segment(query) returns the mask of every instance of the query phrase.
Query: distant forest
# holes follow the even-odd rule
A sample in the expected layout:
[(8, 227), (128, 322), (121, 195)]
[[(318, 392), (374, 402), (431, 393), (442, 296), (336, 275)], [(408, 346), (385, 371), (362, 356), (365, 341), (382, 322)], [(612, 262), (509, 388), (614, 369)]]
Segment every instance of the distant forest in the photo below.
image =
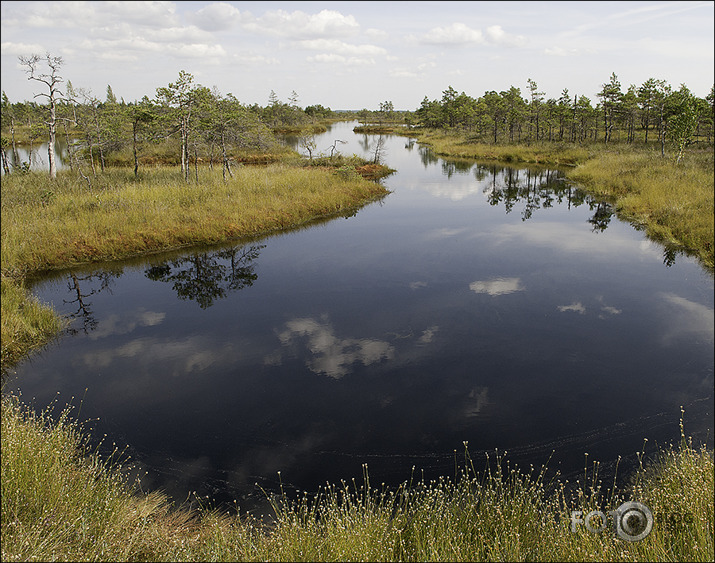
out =
[[(379, 108), (337, 113), (319, 104), (300, 108), (298, 94), (293, 92), (287, 101), (281, 101), (272, 90), (266, 106), (244, 104), (232, 95), (194, 83), (194, 76), (182, 70), (175, 82), (157, 88), (154, 96), (131, 102), (117, 97), (109, 84), (103, 99), (61, 77), (62, 58), (49, 56), (19, 57), (29, 79), (37, 85), (35, 101), (11, 102), (2, 91), (1, 122), (3, 168), (7, 174), (18, 168), (18, 159), (7, 157), (19, 145), (54, 143), (58, 135), (64, 136), (72, 159), (94, 168), (108, 166), (114, 153), (132, 154), (136, 173), (141, 158), (155, 152), (157, 143), (175, 146), (174, 153), (188, 179), (189, 160), (227, 165), (235, 151), (264, 151), (275, 145), (276, 133), (292, 133), (308, 137), (321, 130), (318, 125), (330, 119), (356, 119), (365, 124), (447, 129), (464, 133), (470, 140), (493, 143), (531, 143), (536, 142), (653, 144), (663, 149), (668, 142), (681, 153), (689, 145), (712, 145), (715, 108), (715, 86), (705, 99), (694, 96), (685, 84), (675, 89), (664, 81), (651, 78), (639, 86), (631, 85), (624, 91), (615, 73), (603, 84), (595, 102), (583, 95), (572, 95), (566, 87), (559, 98), (546, 98), (532, 79), (528, 79), (526, 95), (515, 85), (504, 91), (488, 91), (476, 98), (448, 86), (440, 99), (430, 100), (426, 97), (415, 111), (395, 111), (392, 101), (380, 102)], [(30, 169), (26, 162), (19, 168)]]

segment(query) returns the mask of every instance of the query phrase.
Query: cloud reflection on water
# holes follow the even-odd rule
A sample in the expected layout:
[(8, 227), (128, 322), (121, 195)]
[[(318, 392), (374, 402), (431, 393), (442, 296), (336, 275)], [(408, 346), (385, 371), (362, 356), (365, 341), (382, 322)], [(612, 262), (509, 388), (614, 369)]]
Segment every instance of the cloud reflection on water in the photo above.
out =
[[(366, 366), (385, 360), (394, 358), (394, 347), (386, 341), (374, 339), (339, 338), (335, 333), (335, 329), (327, 319), (317, 320), (313, 318), (296, 318), (286, 323), (283, 331), (278, 334), (279, 339), (284, 347), (292, 346), (296, 342), (303, 342), (311, 355), (306, 361), (306, 365), (311, 371), (338, 379), (348, 374), (353, 363), (359, 362)], [(265, 362), (275, 365), (281, 365), (283, 356), (280, 352), (267, 358)]]
[(519, 291), (523, 291), (525, 288), (519, 278), (497, 278), (492, 280), (476, 281), (470, 283), (469, 288), (476, 293), (485, 293), (494, 296), (509, 294)]
[(155, 312), (140, 308), (135, 312), (128, 312), (121, 315), (117, 314), (112, 314), (104, 317), (94, 330), (89, 333), (89, 339), (95, 339), (103, 338), (130, 333), (137, 327), (150, 327), (158, 325), (162, 323), (166, 316), (166, 312)]
[(663, 344), (670, 345), (680, 338), (695, 339), (712, 343), (715, 338), (714, 312), (712, 308), (692, 301), (672, 293), (663, 292), (658, 295), (663, 298), (663, 304), (668, 311), (668, 324), (662, 339)]

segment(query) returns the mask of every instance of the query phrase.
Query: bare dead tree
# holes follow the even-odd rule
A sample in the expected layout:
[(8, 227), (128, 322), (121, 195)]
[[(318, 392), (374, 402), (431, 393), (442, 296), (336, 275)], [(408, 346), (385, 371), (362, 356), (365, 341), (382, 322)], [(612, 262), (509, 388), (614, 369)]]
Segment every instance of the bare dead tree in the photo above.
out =
[(373, 150), (373, 164), (381, 164), (382, 159), (384, 158), (385, 150), (385, 140), (381, 134), (375, 144)]
[(342, 144), (346, 144), (348, 142), (342, 140), (336, 139), (333, 144), (330, 148), (330, 153), (329, 158), (332, 160), (334, 153), (336, 152), (338, 143)]
[(307, 151), (309, 156), (309, 160), (313, 160), (313, 151), (315, 151), (317, 147), (314, 135), (306, 134), (300, 137), (299, 142), (299, 146)]
[[(49, 161), (49, 174), (52, 179), (56, 178), (55, 146), (56, 130), (56, 107), (58, 100), (63, 98), (59, 85), (64, 81), (58, 73), (63, 63), (62, 57), (53, 57), (48, 53), (43, 57), (37, 55), (33, 55), (29, 57), (20, 56), (19, 59), (20, 64), (27, 67), (28, 80), (33, 80), (45, 84), (48, 88), (49, 93), (38, 93), (34, 97), (44, 97), (49, 101), (50, 111), (49, 119), (46, 123), (49, 129), (48, 157)], [(49, 69), (49, 73), (43, 73), (38, 70), (38, 67), (41, 62), (45, 63)]]

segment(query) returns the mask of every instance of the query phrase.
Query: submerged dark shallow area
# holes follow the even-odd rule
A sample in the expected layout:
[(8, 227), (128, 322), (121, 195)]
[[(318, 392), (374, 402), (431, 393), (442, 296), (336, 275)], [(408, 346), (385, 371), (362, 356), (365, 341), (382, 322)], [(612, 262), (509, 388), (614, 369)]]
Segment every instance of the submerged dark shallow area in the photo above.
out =
[[(347, 218), (339, 218), (289, 233), (217, 247), (193, 249), (55, 274), (34, 282), (33, 293), (74, 319), (67, 335), (23, 363), (5, 385), (4, 392), (18, 391), (39, 410), (56, 400), (57, 412), (70, 401), (104, 447), (126, 447), (144, 489), (163, 488), (179, 502), (204, 497), (249, 508), (260, 506), (265, 492), (315, 490), (323, 484), (362, 478), (365, 463), (373, 485), (396, 485), (414, 476), (452, 476), (464, 460), (465, 441), (476, 468), (497, 450), (522, 467), (548, 465), (565, 479), (583, 473), (585, 452), (608, 473), (620, 455), (622, 468), (632, 467), (638, 451), (652, 452), (679, 439), (680, 406), (685, 407), (685, 432), (712, 445), (713, 413), (713, 278), (692, 259), (673, 256), (615, 217), (611, 208), (565, 182), (560, 171), (444, 161), (404, 137), (385, 138), (385, 163), (398, 171), (383, 182), (393, 193)], [(318, 139), (318, 150), (327, 150), (339, 138), (342, 153), (372, 154), (377, 136), (352, 134), (353, 124), (338, 124)]]

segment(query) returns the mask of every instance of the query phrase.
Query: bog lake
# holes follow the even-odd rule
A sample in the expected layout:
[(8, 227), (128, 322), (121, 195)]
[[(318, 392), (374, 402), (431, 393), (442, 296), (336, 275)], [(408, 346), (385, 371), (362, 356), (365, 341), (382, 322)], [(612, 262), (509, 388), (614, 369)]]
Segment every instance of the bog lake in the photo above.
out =
[[(611, 207), (568, 183), (559, 170), (444, 160), (405, 136), (385, 136), (383, 160), (397, 172), (382, 181), (392, 193), (350, 214), (284, 233), (212, 247), (200, 247), (57, 273), (32, 281), (31, 292), (73, 320), (66, 334), (16, 367), (4, 387), (39, 410), (52, 403), (57, 413), (70, 402), (102, 452), (118, 446), (146, 490), (163, 489), (179, 503), (203, 498), (258, 511), (271, 492), (314, 492), (327, 483), (361, 481), (366, 464), (372, 486), (396, 486), (412, 477), (452, 477), (465, 460), (465, 444), (477, 470), (498, 451), (520, 468), (548, 466), (561, 480), (583, 477), (584, 465), (597, 461), (604, 476), (634, 468), (641, 449), (650, 455), (680, 438), (681, 405), (688, 435), (713, 446), (713, 277), (687, 255), (674, 255), (616, 216)], [(328, 151), (338, 138), (342, 154), (372, 155), (378, 136), (353, 133), (354, 122), (341, 122), (316, 138), (318, 151)]]

